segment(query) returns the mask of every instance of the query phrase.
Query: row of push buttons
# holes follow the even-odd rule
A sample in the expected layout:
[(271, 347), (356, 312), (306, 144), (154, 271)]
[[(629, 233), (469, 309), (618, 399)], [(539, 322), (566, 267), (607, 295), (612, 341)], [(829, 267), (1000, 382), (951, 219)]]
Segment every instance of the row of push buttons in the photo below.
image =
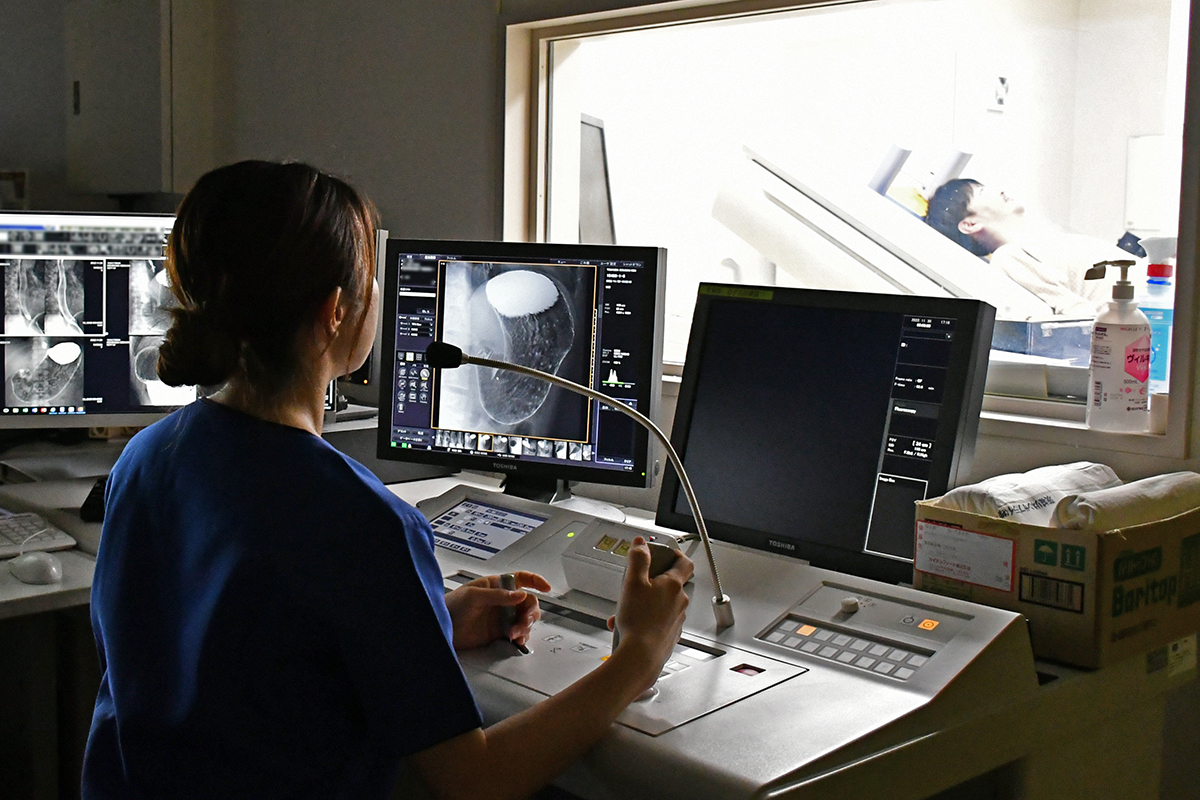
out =
[(782, 621), (761, 638), (769, 642), (823, 658), (876, 673), (906, 680), (928, 661), (928, 655), (898, 648), (888, 644), (817, 627), (802, 620), (789, 618)]

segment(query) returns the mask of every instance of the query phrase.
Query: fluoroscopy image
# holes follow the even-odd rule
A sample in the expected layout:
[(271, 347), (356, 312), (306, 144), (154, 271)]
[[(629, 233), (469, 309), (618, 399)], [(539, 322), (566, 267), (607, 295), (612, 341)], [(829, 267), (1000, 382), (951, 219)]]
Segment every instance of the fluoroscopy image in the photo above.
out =
[(14, 259), (4, 261), (5, 291), (4, 334), (10, 336), (47, 336), (62, 337), (83, 335), (79, 320), (84, 310), (83, 267), (80, 261), (52, 259)]
[[(596, 268), (589, 266), (558, 266), (457, 261), (446, 263), (441, 305), (441, 336), (470, 354), (512, 362), (545, 371), (585, 385), (590, 385), (588, 351), (591, 345), (592, 305), (595, 290)], [(587, 401), (543, 381), (507, 371), (470, 366), (442, 372), (436, 427), (553, 439), (584, 440), (588, 432)]]
[(171, 291), (167, 272), (162, 261), (134, 260), (130, 265), (129, 296), (130, 319), (129, 324), (130, 335), (145, 336), (165, 334), (171, 325), (169, 309), (178, 305)]
[(165, 338), (164, 334), (151, 336), (130, 336), (130, 375), (131, 397), (137, 398), (140, 404), (150, 406), (181, 406), (189, 403), (196, 398), (196, 390), (190, 386), (172, 387), (158, 379), (157, 366), (160, 347)]
[(8, 407), (83, 405), (83, 375), (84, 349), (77, 341), (52, 339), (47, 336), (11, 340), (5, 347), (5, 400)]

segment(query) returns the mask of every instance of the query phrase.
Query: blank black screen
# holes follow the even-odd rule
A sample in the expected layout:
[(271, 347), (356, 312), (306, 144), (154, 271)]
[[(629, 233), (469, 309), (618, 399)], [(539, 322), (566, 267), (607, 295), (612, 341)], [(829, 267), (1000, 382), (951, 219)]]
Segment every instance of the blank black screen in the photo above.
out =
[[(851, 320), (847, 311), (756, 304), (750, 312), (742, 302), (714, 303), (709, 319), (703, 360), (700, 364), (684, 464), (698, 494), (705, 519), (741, 525), (788, 539), (803, 537), (829, 546), (846, 546), (847, 536), (865, 539), (901, 330), (899, 314), (856, 312)], [(679, 512), (687, 513), (686, 500), (680, 496)], [(763, 347), (762, 342), (776, 342), (779, 346)]]
[[(968, 463), (976, 429), (993, 310), (983, 302), (966, 300), (701, 284), (672, 434), (713, 538), (807, 559), (817, 566), (887, 580), (910, 580), (916, 501), (943, 493), (960, 465)], [(694, 528), (691, 512), (673, 470), (666, 472), (656, 522), (667, 527)]]

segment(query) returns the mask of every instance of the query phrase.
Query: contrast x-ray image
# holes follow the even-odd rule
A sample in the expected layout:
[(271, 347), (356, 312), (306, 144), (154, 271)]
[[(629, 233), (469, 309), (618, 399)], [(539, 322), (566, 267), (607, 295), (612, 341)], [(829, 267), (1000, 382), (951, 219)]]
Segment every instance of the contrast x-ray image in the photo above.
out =
[(141, 405), (152, 406), (181, 406), (192, 402), (196, 397), (196, 388), (187, 386), (172, 387), (159, 380), (157, 372), (159, 349), (165, 338), (164, 334), (152, 336), (130, 336), (130, 374), (131, 396), (137, 399)]
[(129, 288), (129, 305), (130, 311), (129, 330), (131, 335), (161, 335), (166, 333), (171, 323), (169, 309), (175, 307), (177, 303), (171, 291), (168, 274), (162, 261), (134, 260), (130, 265)]
[(58, 406), (83, 405), (83, 374), (84, 350), (79, 342), (45, 337), (31, 337), (11, 340), (4, 348), (5, 372), (5, 400), (8, 407)]
[[(446, 263), (440, 319), (442, 338), (470, 354), (512, 362), (561, 376), (588, 386), (596, 273), (595, 267), (453, 261)], [(543, 381), (507, 371), (469, 366), (442, 372), (435, 423), (438, 428), (509, 434), (508, 451), (536, 453), (535, 437), (581, 441), (588, 437), (587, 400)], [(502, 450), (498, 436), (493, 449)], [(528, 451), (520, 437), (527, 437)]]
[(41, 336), (64, 337), (83, 335), (80, 323), (84, 308), (83, 264), (75, 260), (43, 259), (12, 259), (4, 261), (5, 291), (4, 334), (8, 336)]

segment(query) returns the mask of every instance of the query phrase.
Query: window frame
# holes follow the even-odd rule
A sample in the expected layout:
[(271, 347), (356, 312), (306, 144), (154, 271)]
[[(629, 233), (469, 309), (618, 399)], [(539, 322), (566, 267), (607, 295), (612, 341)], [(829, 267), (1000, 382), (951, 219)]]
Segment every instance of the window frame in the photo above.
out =
[[(862, 0), (807, 1), (803, 0), (684, 0), (646, 5), (614, 0), (528, 0), (505, 3), (500, 20), (505, 45), (503, 174), (502, 197), (504, 239), (519, 241), (545, 241), (547, 235), (551, 46), (554, 42), (650, 27), (661, 27), (866, 1)], [(1200, 448), (1200, 408), (1194, 388), (1197, 377), (1197, 308), (1200, 304), (1200, 284), (1196, 281), (1198, 211), (1200, 207), (1200, 76), (1196, 47), (1200, 37), (1200, 0), (1190, 0), (1187, 76), (1184, 119), (1177, 263), (1175, 323), (1171, 365), (1170, 402), (1164, 434), (1116, 434), (1090, 430), (1076, 417), (1079, 407), (1057, 410), (1043, 401), (1005, 398), (1003, 403), (988, 402), (981, 417), (980, 436), (1069, 452), (1071, 461), (1081, 457), (1136, 463), (1127, 473), (1186, 468), (1169, 462), (1195, 461)]]

